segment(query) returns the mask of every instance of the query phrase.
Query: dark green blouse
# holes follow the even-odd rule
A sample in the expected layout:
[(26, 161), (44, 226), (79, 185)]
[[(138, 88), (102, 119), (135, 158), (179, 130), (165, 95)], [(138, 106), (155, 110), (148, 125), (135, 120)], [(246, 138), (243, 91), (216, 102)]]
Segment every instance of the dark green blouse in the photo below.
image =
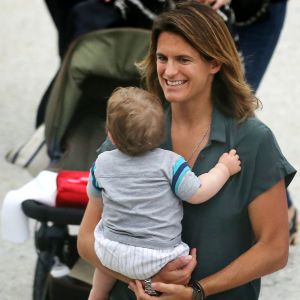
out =
[[(184, 213), (182, 238), (189, 246), (197, 249), (197, 266), (193, 274), (193, 279), (201, 279), (220, 270), (250, 248), (254, 242), (254, 238), (248, 214), (248, 205), (259, 195), (270, 188), (280, 180), (285, 178), (286, 186), (290, 183), (296, 172), (282, 154), (274, 136), (270, 129), (254, 116), (239, 124), (233, 119), (225, 116), (215, 109), (213, 113), (211, 133), (208, 143), (197, 159), (193, 169), (196, 175), (209, 171), (217, 162), (222, 153), (227, 152), (232, 148), (236, 148), (242, 163), (242, 171), (231, 178), (216, 196), (204, 204), (192, 205), (184, 202)], [(260, 288), (260, 280), (256, 280), (237, 288), (233, 289), (226, 292), (208, 297), (211, 300), (253, 300), (258, 299)], [(118, 300), (135, 299), (131, 291), (123, 284), (118, 282), (112, 292), (109, 300)], [(170, 131), (171, 116), (168, 112), (167, 123), (167, 136), (162, 148), (172, 150)]]

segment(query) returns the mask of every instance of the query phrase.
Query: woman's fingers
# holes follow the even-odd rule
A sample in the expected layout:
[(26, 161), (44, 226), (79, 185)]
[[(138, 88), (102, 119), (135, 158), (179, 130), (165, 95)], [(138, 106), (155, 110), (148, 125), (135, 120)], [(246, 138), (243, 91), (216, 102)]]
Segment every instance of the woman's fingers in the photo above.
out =
[(196, 265), (196, 251), (197, 250), (193, 249), (190, 255), (180, 257), (170, 262), (159, 271), (152, 279), (153, 282), (164, 282), (169, 283), (182, 284), (184, 285), (188, 283), (190, 279), (192, 271), (193, 271)]
[(162, 293), (161, 297), (159, 298), (162, 300), (186, 300), (186, 299), (190, 300), (192, 298), (192, 294), (193, 292), (191, 288), (183, 285), (170, 284), (160, 283), (162, 282), (152, 283), (152, 287), (156, 290)]
[(183, 283), (183, 284), (187, 285), (189, 282), (191, 278), (191, 275), (195, 268), (197, 264), (196, 252), (196, 248), (192, 248), (190, 254), (192, 257), (191, 261), (183, 268), (183, 269), (185, 277)]
[(228, 0), (217, 0), (213, 1), (212, 7), (214, 10), (218, 10), (219, 9), (223, 6), (230, 3), (230, 1)]
[(160, 282), (175, 283), (179, 283), (184, 284), (183, 279), (184, 276), (187, 271), (184, 271), (184, 267), (185, 268), (190, 265), (193, 259), (192, 255), (190, 255), (186, 256), (180, 257), (170, 262), (164, 267), (153, 277), (153, 281), (155, 282), (162, 281)]
[(156, 282), (158, 283), (153, 283), (152, 285), (153, 289), (162, 293), (169, 294), (173, 294), (178, 286), (179, 285), (171, 284), (167, 284), (160, 282)]
[(134, 292), (137, 298), (137, 300), (150, 300), (157, 299), (157, 297), (152, 297), (145, 293), (144, 289), (140, 281), (138, 280), (134, 280), (136, 281), (131, 281), (129, 284), (129, 288)]
[(192, 256), (190, 255), (186, 256), (183, 256), (176, 259), (171, 262), (167, 265), (167, 269), (171, 271), (176, 270), (178, 270), (183, 268), (187, 265), (188, 265), (191, 260), (192, 260)]

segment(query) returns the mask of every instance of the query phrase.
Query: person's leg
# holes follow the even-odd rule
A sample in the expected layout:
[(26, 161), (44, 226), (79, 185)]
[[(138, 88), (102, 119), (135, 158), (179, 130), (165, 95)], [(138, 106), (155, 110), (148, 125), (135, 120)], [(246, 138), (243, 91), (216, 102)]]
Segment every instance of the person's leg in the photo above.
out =
[(97, 0), (89, 0), (80, 3), (73, 7), (71, 13), (70, 13), (68, 33), (70, 40), (70, 42), (75, 39), (82, 35), (95, 30), (125, 26), (125, 23), (121, 16), (120, 12), (110, 3), (101, 2)]
[(71, 10), (77, 3), (85, 1), (86, 0), (67, 0), (69, 1), (61, 0), (45, 0), (45, 3), (56, 27), (58, 32), (58, 45), (60, 58), (62, 59), (65, 52), (67, 50), (68, 44), (67, 24), (69, 16)]
[(268, 17), (253, 24), (241, 27), (236, 27), (236, 30), (239, 36), (239, 48), (243, 55), (245, 67), (246, 77), (247, 81), (252, 87), (255, 92), (258, 87), (270, 61), (278, 41), (284, 22), (286, 11), (286, 0), (281, 0), (271, 4), (271, 9)]
[(90, 292), (90, 294), (88, 300), (107, 300), (109, 295), (109, 293), (113, 287), (116, 281), (114, 278), (101, 271), (100, 269), (96, 268), (94, 273), (93, 280), (92, 288)]

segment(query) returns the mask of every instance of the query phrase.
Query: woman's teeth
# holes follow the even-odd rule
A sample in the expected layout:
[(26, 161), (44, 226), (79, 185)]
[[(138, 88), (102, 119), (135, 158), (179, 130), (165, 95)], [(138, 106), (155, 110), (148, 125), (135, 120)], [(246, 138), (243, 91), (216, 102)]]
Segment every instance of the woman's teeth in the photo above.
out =
[(166, 83), (167, 81), (167, 85), (173, 86), (177, 86), (185, 83), (185, 81), (183, 80), (171, 81), (167, 80)]

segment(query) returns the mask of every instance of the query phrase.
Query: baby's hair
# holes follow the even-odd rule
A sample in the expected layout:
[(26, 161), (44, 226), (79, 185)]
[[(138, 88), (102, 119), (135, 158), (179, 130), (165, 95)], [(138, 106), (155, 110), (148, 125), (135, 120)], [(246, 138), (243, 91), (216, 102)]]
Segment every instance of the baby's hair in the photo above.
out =
[(124, 88), (117, 88), (112, 94), (108, 101), (107, 112), (106, 126), (111, 136), (116, 147), (122, 152), (131, 155), (139, 155), (160, 146), (164, 138), (164, 113), (162, 105), (158, 97), (140, 88), (134, 87), (128, 87)]

